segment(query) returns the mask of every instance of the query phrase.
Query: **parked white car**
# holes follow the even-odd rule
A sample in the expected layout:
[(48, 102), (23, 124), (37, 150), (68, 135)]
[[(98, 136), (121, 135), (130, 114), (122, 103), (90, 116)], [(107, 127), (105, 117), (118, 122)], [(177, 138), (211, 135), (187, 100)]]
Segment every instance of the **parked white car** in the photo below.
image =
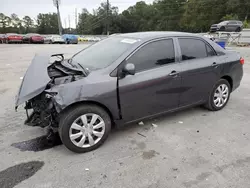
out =
[(61, 44), (65, 44), (65, 42), (63, 38), (61, 37), (63, 36), (57, 35), (49, 35), (45, 37), (45, 39), (46, 43), (53, 44), (57, 43)]
[(97, 37), (86, 37), (89, 43), (90, 42), (97, 42), (101, 40), (101, 38)]

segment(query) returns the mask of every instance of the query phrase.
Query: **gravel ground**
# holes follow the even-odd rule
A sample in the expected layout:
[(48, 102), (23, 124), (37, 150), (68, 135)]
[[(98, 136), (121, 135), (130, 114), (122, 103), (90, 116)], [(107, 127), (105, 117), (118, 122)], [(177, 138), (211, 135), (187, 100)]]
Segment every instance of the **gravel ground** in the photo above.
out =
[(78, 51), (86, 46), (86, 44), (76, 45), (9, 45), (1, 44), (0, 49), (0, 158), (0, 188), (7, 188), (11, 187), (24, 188), (30, 187), (35, 188), (69, 188), (82, 187), (95, 188), (99, 187), (108, 188), (166, 188), (227, 188), (231, 187), (244, 188), (250, 187), (250, 123), (249, 119), (250, 111), (250, 64), (250, 48), (231, 48), (240, 52), (246, 59), (244, 70), (245, 74), (240, 88), (233, 93), (230, 101), (224, 110), (217, 112), (210, 112), (199, 107), (167, 115), (153, 120), (145, 121), (143, 125), (132, 124), (120, 130), (114, 130), (103, 146), (95, 151), (83, 154), (74, 154), (61, 145), (50, 148), (40, 149), (32, 151), (25, 151), (14, 147), (17, 143), (25, 141), (24, 145), (35, 141), (39, 144), (38, 138), (45, 134), (45, 130), (34, 127), (28, 127), (23, 124), (26, 116), (24, 111), (21, 107), (18, 112), (14, 112), (14, 97), (21, 81), (20, 79), (24, 74), (35, 53), (52, 52), (50, 53), (64, 52), (69, 55)]

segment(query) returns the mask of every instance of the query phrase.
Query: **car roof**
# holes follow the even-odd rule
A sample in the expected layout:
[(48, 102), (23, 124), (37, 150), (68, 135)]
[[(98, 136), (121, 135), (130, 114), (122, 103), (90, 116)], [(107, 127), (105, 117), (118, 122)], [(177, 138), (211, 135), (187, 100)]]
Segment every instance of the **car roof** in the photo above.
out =
[(191, 36), (195, 37), (200, 36), (195, 34), (190, 33), (180, 32), (176, 32), (160, 31), (155, 31), (151, 32), (142, 32), (130, 33), (122, 34), (118, 34), (112, 37), (119, 37), (130, 38), (143, 39), (147, 40), (148, 39), (160, 38), (167, 37), (175, 37), (179, 36), (183, 37), (188, 36), (190, 37)]
[(224, 20), (227, 22), (241, 22), (243, 21), (237, 20)]

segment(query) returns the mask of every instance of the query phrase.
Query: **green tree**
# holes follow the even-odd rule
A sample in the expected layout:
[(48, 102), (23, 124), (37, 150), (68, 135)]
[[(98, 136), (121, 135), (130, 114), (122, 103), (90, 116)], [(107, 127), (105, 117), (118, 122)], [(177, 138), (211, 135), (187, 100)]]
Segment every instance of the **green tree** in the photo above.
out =
[(154, 3), (155, 13), (154, 19), (155, 19), (154, 23), (156, 23), (155, 28), (157, 30), (168, 30), (166, 31), (175, 30), (180, 30), (182, 26), (181, 27), (180, 21), (185, 10), (185, 5), (187, 1), (185, 0), (159, 0)]
[(238, 18), (242, 21), (246, 20), (250, 20), (249, 13), (250, 15), (250, 1), (248, 0), (228, 0), (226, 4), (227, 10), (227, 14), (236, 15), (237, 15)]
[(211, 25), (212, 24), (220, 22), (222, 17), (227, 14), (226, 13), (227, 9), (225, 7), (227, 0), (205, 0), (207, 1), (201, 0), (189, 0), (185, 5), (185, 11), (182, 17), (181, 24), (183, 26), (183, 30), (195, 32), (204, 32), (208, 31)]
[(79, 22), (77, 26), (77, 29), (78, 33), (83, 34), (106, 34), (107, 30), (107, 25), (109, 25), (109, 29), (110, 33), (120, 32), (120, 26), (121, 24), (119, 15), (117, 7), (114, 7), (109, 4), (109, 9), (106, 3), (101, 3), (100, 7), (93, 11), (93, 15), (86, 10), (88, 9), (83, 9), (81, 14), (79, 16)]
[(58, 33), (58, 27), (57, 14), (55, 13), (43, 14), (39, 13), (41, 14), (38, 14), (37, 19), (37, 32), (41, 34), (54, 34)]
[(31, 32), (32, 28), (34, 28), (34, 22), (29, 16), (25, 16), (22, 20), (24, 25), (25, 31), (27, 33)]
[(0, 26), (1, 30), (0, 31), (4, 33), (8, 32), (10, 30), (8, 29), (11, 25), (11, 18), (7, 16), (2, 13), (0, 13)]

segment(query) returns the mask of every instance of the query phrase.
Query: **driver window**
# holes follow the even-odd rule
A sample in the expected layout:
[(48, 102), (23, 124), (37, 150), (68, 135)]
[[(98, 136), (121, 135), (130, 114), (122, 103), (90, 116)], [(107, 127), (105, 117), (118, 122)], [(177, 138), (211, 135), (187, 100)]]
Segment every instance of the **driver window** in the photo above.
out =
[(142, 71), (151, 69), (169, 64), (175, 62), (175, 54), (173, 40), (171, 39), (164, 39), (166, 40), (161, 40), (152, 42), (146, 45), (141, 48), (127, 60), (127, 63), (131, 63), (135, 64), (136, 72), (140, 72)]

